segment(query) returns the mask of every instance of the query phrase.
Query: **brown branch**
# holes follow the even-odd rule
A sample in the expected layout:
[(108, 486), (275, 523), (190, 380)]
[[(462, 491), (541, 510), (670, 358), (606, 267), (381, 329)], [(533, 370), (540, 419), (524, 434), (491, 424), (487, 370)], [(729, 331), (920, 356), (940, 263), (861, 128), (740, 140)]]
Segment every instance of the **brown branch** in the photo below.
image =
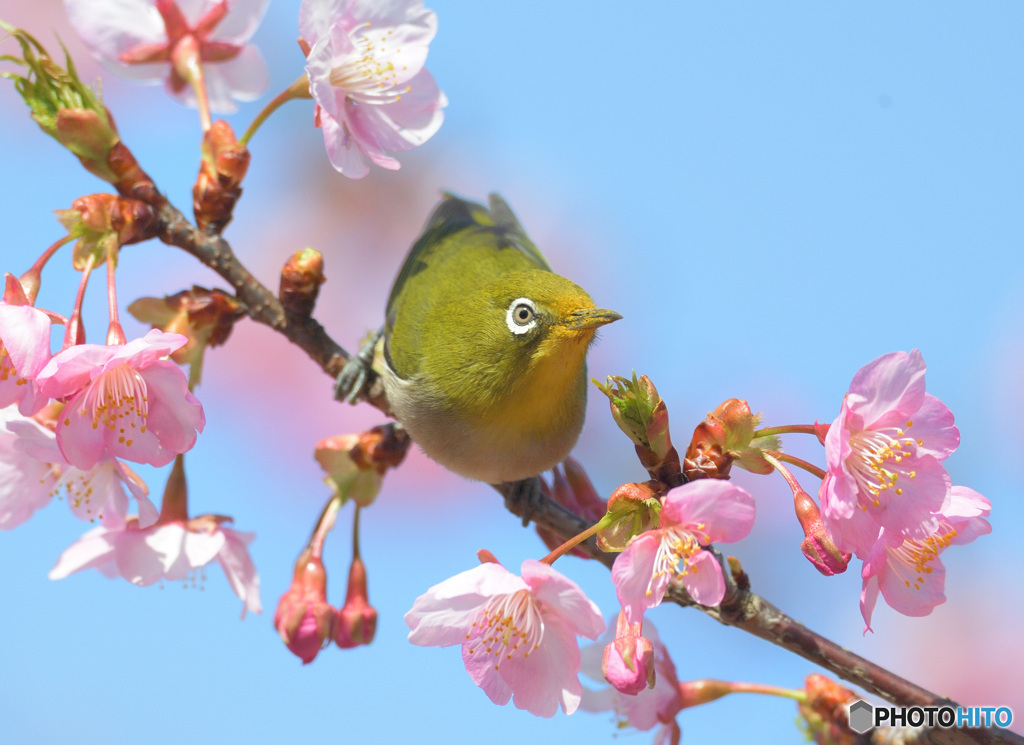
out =
[[(926, 690), (867, 660), (809, 629), (787, 615), (763, 598), (749, 590), (745, 577), (730, 582), (724, 602), (715, 608), (697, 605), (678, 581), (671, 583), (666, 599), (683, 607), (695, 607), (724, 624), (738, 628), (783, 648), (816, 664), (843, 679), (898, 706), (959, 706), (957, 703)], [(505, 498), (506, 506), (514, 514), (567, 538), (589, 529), (591, 524), (565, 509), (536, 490), (530, 490), (531, 500), (515, 498), (524, 491), (511, 483), (494, 486)], [(929, 742), (948, 744), (1001, 743), (1024, 745), (1024, 738), (1008, 730), (993, 728), (934, 730), (928, 732)], [(611, 569), (617, 555), (601, 551), (592, 537), (579, 546), (593, 558)]]
[[(847, 681), (900, 706), (958, 706), (955, 702), (930, 692), (857, 655), (801, 625), (759, 595), (750, 592), (745, 575), (732, 580), (723, 603), (716, 607), (702, 607), (693, 601), (680, 583), (673, 583), (666, 597), (679, 606), (695, 607), (724, 624), (734, 626), (807, 659)], [(118, 185), (121, 194), (148, 202), (158, 213), (158, 236), (163, 242), (185, 250), (221, 276), (233, 288), (252, 319), (270, 327), (304, 350), (328, 375), (335, 379), (351, 356), (326, 333), (322, 326), (308, 315), (288, 314), (274, 293), (256, 279), (236, 257), (228, 243), (213, 231), (199, 231), (159, 192), (140, 168), (141, 178)], [(505, 497), (507, 508), (525, 522), (532, 521), (568, 539), (590, 528), (590, 524), (541, 494), (539, 488), (529, 489), (530, 499), (523, 499), (522, 484), (505, 484), (494, 487)], [(1000, 728), (930, 730), (927, 741), (953, 745), (972, 743), (1006, 743), (1024, 745), (1024, 737)], [(617, 555), (600, 551), (593, 537), (578, 546), (610, 569)], [(381, 394), (368, 401), (386, 413), (387, 405)]]

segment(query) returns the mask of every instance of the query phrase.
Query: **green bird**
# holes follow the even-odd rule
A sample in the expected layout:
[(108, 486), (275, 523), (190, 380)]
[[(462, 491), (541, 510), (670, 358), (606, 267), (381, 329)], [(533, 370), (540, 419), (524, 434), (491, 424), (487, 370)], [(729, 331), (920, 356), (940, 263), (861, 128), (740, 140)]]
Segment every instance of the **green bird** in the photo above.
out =
[(376, 345), (382, 345), (383, 366), (379, 373), (393, 414), (429, 457), (457, 474), (491, 484), (524, 480), (551, 468), (566, 458), (578, 439), (584, 420), (587, 384), (586, 355), (598, 327), (622, 318), (617, 312), (596, 308), (587, 292), (553, 271), (502, 198), (492, 193), (489, 208), (446, 194), (410, 251), (389, 295), (383, 328), (339, 376), (336, 396), (354, 401), (363, 394)]

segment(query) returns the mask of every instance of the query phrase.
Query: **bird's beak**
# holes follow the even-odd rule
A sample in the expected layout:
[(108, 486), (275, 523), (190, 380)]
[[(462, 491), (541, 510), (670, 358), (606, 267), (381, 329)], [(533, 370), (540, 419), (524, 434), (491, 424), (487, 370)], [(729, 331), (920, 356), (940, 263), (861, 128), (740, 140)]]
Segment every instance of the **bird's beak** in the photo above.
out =
[(569, 330), (576, 331), (596, 328), (621, 319), (621, 315), (614, 311), (596, 308), (586, 308), (573, 311), (559, 324)]

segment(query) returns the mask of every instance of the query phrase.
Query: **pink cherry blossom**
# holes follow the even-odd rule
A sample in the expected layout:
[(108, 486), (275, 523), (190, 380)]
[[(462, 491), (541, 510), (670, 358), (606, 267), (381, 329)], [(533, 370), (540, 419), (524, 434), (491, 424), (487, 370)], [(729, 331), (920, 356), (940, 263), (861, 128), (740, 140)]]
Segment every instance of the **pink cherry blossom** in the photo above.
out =
[(695, 601), (706, 606), (718, 605), (724, 596), (725, 586), (721, 568), (713, 555), (701, 548), (712, 543), (736, 542), (746, 537), (752, 527), (755, 515), (754, 499), (744, 490), (726, 481), (715, 479), (702, 479), (684, 485), (670, 492), (665, 499), (660, 528), (643, 532), (617, 557), (612, 570), (612, 578), (621, 605), (630, 623), (639, 623), (645, 610), (661, 603), (671, 578), (679, 578)]
[(948, 501), (937, 516), (937, 529), (923, 539), (910, 539), (884, 528), (865, 560), (862, 572), (863, 584), (861, 598), (861, 609), (865, 622), (865, 634), (870, 628), (871, 618), (879, 593), (893, 609), (907, 616), (922, 616), (930, 614), (934, 607), (945, 602), (944, 588), (945, 570), (939, 555), (951, 545), (969, 543), (979, 536), (991, 532), (991, 526), (985, 518), (990, 512), (990, 501), (968, 487), (952, 486)]
[(184, 373), (173, 363), (163, 358), (186, 343), (186, 337), (153, 329), (142, 338), (123, 345), (82, 344), (68, 348), (54, 357), (37, 377), (41, 390), (50, 397), (69, 400), (56, 426), (58, 446), (69, 464), (84, 470), (90, 469), (108, 454), (131, 461), (160, 466), (169, 463), (175, 455), (191, 449), (206, 422), (202, 406), (188, 389)]
[(953, 423), (953, 414), (939, 399), (925, 392), (925, 364), (918, 350), (885, 354), (860, 369), (855, 375), (836, 421), (831, 425), (824, 441), (829, 469), (819, 492), (825, 525), (840, 550), (852, 552), (863, 558), (874, 544), (882, 527), (890, 534), (921, 540), (936, 531), (936, 514), (948, 496), (951, 481), (941, 463), (959, 445), (959, 432)]
[(268, 0), (122, 0), (64, 0), (71, 23), (93, 54), (113, 72), (124, 77), (144, 82), (156, 82), (162, 79), (171, 94), (188, 105), (196, 105), (195, 93), (182, 74), (178, 65), (188, 65), (191, 56), (202, 64), (210, 107), (213, 111), (228, 113), (238, 110), (234, 101), (252, 101), (267, 89), (269, 78), (265, 63), (257, 48), (247, 43), (260, 23)]
[(50, 347), (51, 319), (46, 313), (32, 306), (14, 275), (7, 274), (4, 298), (0, 303), (0, 409), (16, 403), (24, 416), (31, 416), (46, 404), (47, 398), (39, 392), (36, 377), (51, 358)]
[(39, 461), (21, 450), (18, 446), (19, 435), (10, 429), (11, 424), (24, 422), (31, 426), (43, 428), (32, 419), (22, 416), (14, 406), (0, 407), (0, 529), (12, 529), (29, 519), (35, 511), (48, 504), (55, 488), (60, 471), (51, 464)]
[(423, 6), (422, 0), (394, 0), (384, 3), (373, 0), (350, 0), (344, 4), (328, 0), (303, 0), (300, 10), (299, 25), (304, 48), (308, 48), (306, 69), (311, 93), (317, 105), (317, 122), (322, 128), (331, 165), (346, 176), (359, 179), (369, 173), (368, 161), (388, 169), (397, 169), (401, 164), (388, 153), (408, 150), (424, 143), (440, 128), (447, 100), (424, 65), (437, 25), (435, 14)]
[(576, 635), (596, 639), (606, 627), (599, 611), (577, 585), (546, 564), (529, 559), (522, 564), (520, 578), (497, 563), (488, 562), (437, 584), (417, 599), (404, 620), (410, 628), (409, 641), (424, 646), (461, 645), (464, 665), (475, 683), (480, 686), (493, 702), (504, 706), (512, 698), (516, 707), (546, 718), (554, 715), (559, 707), (570, 715), (579, 704), (582, 689), (578, 677), (580, 661)]
[(16, 437), (14, 448), (52, 471), (57, 477), (51, 487), (50, 496), (62, 495), (77, 518), (90, 521), (100, 520), (107, 524), (120, 524), (126, 519), (128, 508), (128, 496), (125, 491), (126, 485), (138, 504), (140, 525), (144, 528), (154, 523), (159, 513), (148, 496), (148, 488), (142, 479), (123, 462), (106, 454), (92, 468), (85, 470), (70, 465), (59, 450), (53, 430), (31, 418), (19, 418), (8, 423), (7, 427)]
[(162, 580), (181, 581), (202, 567), (217, 559), (233, 590), (243, 601), (243, 618), (246, 611), (261, 612), (259, 593), (259, 578), (247, 548), (254, 537), (254, 533), (243, 533), (223, 526), (230, 518), (213, 515), (205, 515), (185, 521), (167, 521), (141, 529), (138, 519), (132, 516), (119, 525), (102, 525), (88, 532), (64, 551), (49, 574), (50, 579), (61, 579), (75, 572), (94, 568), (111, 577), (119, 575), (133, 584), (147, 586)]
[[(596, 690), (584, 688), (579, 709), (590, 712), (613, 711), (618, 718), (621, 727), (628, 726), (640, 731), (647, 731), (658, 727), (653, 745), (678, 745), (682, 734), (675, 717), (686, 706), (674, 664), (652, 623), (644, 618), (642, 625), (643, 636), (649, 640), (652, 647), (655, 683), (653, 688), (644, 688), (634, 695), (621, 692), (610, 686)], [(595, 644), (584, 647), (581, 651), (581, 673), (597, 682), (605, 682), (602, 668), (603, 648), (614, 643), (612, 628)]]

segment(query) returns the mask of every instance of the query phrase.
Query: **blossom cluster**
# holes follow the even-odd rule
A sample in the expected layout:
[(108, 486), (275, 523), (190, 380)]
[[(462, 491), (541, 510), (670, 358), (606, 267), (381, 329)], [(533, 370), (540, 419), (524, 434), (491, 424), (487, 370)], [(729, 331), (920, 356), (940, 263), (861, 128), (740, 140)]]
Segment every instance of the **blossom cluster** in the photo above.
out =
[(891, 607), (908, 616), (924, 616), (944, 600), (944, 569), (939, 555), (951, 545), (966, 543), (991, 530), (988, 520), (990, 501), (965, 486), (954, 486), (942, 462), (959, 446), (959, 433), (952, 413), (939, 399), (925, 391), (925, 364), (919, 351), (887, 353), (861, 368), (855, 375), (837, 417), (828, 428), (824, 441), (828, 469), (819, 491), (824, 525), (838, 548), (863, 559), (861, 609), (868, 630), (879, 593)]

